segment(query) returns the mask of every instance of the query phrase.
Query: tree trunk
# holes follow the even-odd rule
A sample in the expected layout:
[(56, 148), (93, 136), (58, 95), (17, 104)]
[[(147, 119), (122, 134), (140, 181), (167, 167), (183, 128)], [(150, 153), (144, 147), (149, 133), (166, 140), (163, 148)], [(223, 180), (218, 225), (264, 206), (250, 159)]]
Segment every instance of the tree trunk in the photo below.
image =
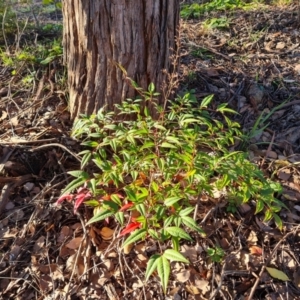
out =
[(127, 72), (127, 76), (131, 78), (146, 90), (151, 81), (155, 84), (157, 90), (161, 90), (161, 85), (168, 79), (164, 70), (168, 72), (172, 71), (171, 55), (176, 51), (176, 40), (179, 22), (179, 0), (63, 0), (64, 32), (63, 44), (64, 48), (64, 57), (68, 70), (68, 78), (70, 109), (72, 120), (81, 113), (90, 114), (96, 112), (105, 105), (110, 109), (114, 109), (114, 103), (120, 103), (122, 99), (135, 97), (137, 92), (125, 81), (123, 72), (117, 65), (121, 65)]

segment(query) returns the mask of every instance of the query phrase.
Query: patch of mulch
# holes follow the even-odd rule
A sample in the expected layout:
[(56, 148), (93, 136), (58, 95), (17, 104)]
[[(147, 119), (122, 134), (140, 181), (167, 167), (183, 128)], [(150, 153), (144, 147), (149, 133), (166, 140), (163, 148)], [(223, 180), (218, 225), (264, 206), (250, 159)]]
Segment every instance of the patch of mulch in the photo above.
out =
[[(0, 173), (0, 240), (0, 297), (4, 299), (225, 299), (300, 299), (300, 275), (299, 271), (300, 249), (300, 176), (299, 172), (300, 64), (300, 36), (295, 6), (281, 8), (268, 6), (254, 11), (214, 12), (209, 17), (229, 17), (229, 28), (208, 30), (203, 28), (202, 19), (183, 22), (181, 37), (182, 45), (181, 90), (193, 90), (200, 102), (206, 95), (214, 94), (213, 108), (224, 102), (239, 113), (231, 118), (240, 123), (245, 134), (252, 134), (251, 144), (246, 146), (253, 161), (258, 164), (268, 177), (281, 182), (284, 192), (277, 197), (287, 206), (279, 213), (285, 225), (283, 231), (277, 229), (273, 221), (264, 222), (261, 214), (255, 215), (254, 203), (243, 204), (234, 215), (226, 212), (226, 204), (219, 199), (203, 198), (197, 211), (197, 220), (207, 234), (206, 238), (197, 235), (193, 236), (194, 242), (181, 244), (181, 251), (192, 263), (188, 266), (173, 262), (168, 294), (164, 296), (157, 276), (152, 276), (146, 284), (144, 274), (149, 257), (158, 250), (158, 245), (150, 240), (136, 244), (130, 249), (121, 249), (122, 242), (118, 237), (120, 228), (112, 221), (87, 227), (85, 218), (91, 213), (82, 207), (74, 216), (72, 204), (56, 207), (55, 202), (70, 178), (66, 172), (80, 168), (77, 154), (81, 150), (78, 142), (69, 137), (71, 127), (64, 88), (56, 80), (60, 62), (41, 72), (39, 80), (33, 87), (21, 84), (22, 70), (13, 77), (9, 68), (0, 65)], [(217, 245), (226, 252), (220, 263), (212, 261), (206, 250)], [(286, 281), (273, 278), (265, 267), (283, 272), (290, 280)], [(256, 132), (251, 132), (261, 114), (265, 117), (270, 113), (269, 117), (258, 125)]]

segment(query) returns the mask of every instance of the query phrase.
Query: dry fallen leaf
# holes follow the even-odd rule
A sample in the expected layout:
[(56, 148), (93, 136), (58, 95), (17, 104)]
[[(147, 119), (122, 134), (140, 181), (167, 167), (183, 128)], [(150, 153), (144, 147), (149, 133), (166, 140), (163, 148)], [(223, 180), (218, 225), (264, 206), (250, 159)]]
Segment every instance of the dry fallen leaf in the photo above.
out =
[(53, 288), (53, 282), (52, 278), (48, 275), (41, 275), (40, 278), (39, 283), (41, 291), (46, 292)]
[(191, 247), (186, 245), (183, 245), (181, 248), (181, 254), (191, 261), (192, 262), (196, 261), (198, 257), (197, 251), (196, 251), (195, 247)]
[(261, 248), (257, 246), (251, 246), (250, 248), (249, 246), (250, 253), (253, 255), (261, 256), (263, 252), (262, 248)]
[(291, 176), (291, 170), (287, 169), (285, 170), (280, 170), (277, 175), (278, 175), (278, 178), (285, 181), (289, 180), (289, 179)]
[(175, 273), (174, 276), (178, 282), (183, 283), (189, 280), (190, 278), (190, 270), (182, 270), (182, 271), (177, 273), (173, 272)]
[(123, 248), (124, 254), (129, 254), (131, 251), (134, 244), (133, 243), (131, 244), (124, 245), (126, 246)]
[(195, 282), (196, 287), (201, 291), (204, 296), (207, 292), (211, 291), (210, 290), (210, 286), (209, 281), (202, 279), (196, 279)]
[(2, 121), (6, 119), (8, 115), (6, 111), (2, 110), (0, 114), (1, 118), (0, 116), (0, 121)]
[(33, 253), (39, 254), (39, 253), (44, 247), (45, 238), (46, 237), (42, 236), (35, 242), (35, 244), (33, 248)]
[(73, 238), (70, 242), (66, 244), (66, 247), (70, 249), (75, 249), (79, 248), (80, 244), (82, 240), (82, 237), (75, 237), (77, 238)]
[(285, 48), (285, 43), (283, 42), (278, 42), (276, 45), (276, 49), (281, 50)]
[(244, 203), (242, 204), (238, 207), (238, 208), (241, 214), (242, 213), (244, 215), (245, 215), (251, 211), (251, 208), (249, 204), (245, 203)]
[(13, 245), (15, 246), (12, 246), (9, 256), (10, 261), (13, 261), (17, 259), (17, 257), (19, 254), (21, 250), (21, 247), (17, 245)]
[(66, 271), (68, 272), (72, 272), (75, 262), (76, 258), (76, 254), (71, 255), (67, 260), (66, 263)]
[(247, 239), (247, 243), (248, 242), (253, 245), (254, 244), (256, 244), (258, 240), (256, 233), (253, 231), (251, 231)]
[(63, 245), (60, 249), (59, 256), (63, 258), (65, 258), (69, 256), (74, 254), (75, 252), (75, 250), (74, 249), (70, 249), (65, 246), (67, 245)]
[(105, 240), (111, 240), (115, 231), (111, 229), (108, 227), (103, 227), (100, 232), (101, 237)]
[(200, 292), (197, 287), (196, 287), (192, 285), (186, 285), (185, 287), (188, 292), (193, 295), (199, 295), (200, 293)]
[(19, 121), (18, 123), (18, 116), (16, 116), (10, 119), (10, 123), (14, 126), (18, 125)]
[(63, 226), (61, 229), (60, 234), (57, 241), (59, 242), (57, 243), (61, 243), (65, 241), (66, 239), (66, 238), (70, 237), (70, 236), (72, 233), (72, 231), (69, 226)]

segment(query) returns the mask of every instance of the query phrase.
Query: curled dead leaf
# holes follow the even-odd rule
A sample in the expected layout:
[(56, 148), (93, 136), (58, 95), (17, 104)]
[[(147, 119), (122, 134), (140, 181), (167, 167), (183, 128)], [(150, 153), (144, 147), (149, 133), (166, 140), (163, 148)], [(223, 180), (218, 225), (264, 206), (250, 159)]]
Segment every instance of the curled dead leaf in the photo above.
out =
[(105, 240), (111, 240), (115, 231), (116, 230), (111, 229), (108, 227), (103, 227), (100, 232), (101, 237)]

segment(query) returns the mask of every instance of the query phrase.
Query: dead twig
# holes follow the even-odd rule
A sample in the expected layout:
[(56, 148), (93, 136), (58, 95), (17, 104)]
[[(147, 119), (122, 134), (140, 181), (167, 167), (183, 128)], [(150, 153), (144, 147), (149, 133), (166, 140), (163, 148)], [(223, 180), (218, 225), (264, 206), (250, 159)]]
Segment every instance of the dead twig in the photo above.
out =
[(28, 141), (24, 141), (20, 140), (20, 141), (13, 142), (1, 141), (0, 139), (0, 145), (16, 145), (23, 144), (21, 145), (32, 144), (46, 142), (56, 141), (58, 139), (54, 138), (51, 138), (47, 139), (36, 140)]
[(67, 147), (61, 144), (57, 143), (52, 143), (50, 144), (42, 145), (34, 148), (29, 151), (32, 151), (33, 152), (38, 150), (47, 148), (52, 147), (59, 147), (63, 149), (73, 156), (75, 158), (81, 163), (81, 159), (77, 156), (78, 155), (67, 148)]

